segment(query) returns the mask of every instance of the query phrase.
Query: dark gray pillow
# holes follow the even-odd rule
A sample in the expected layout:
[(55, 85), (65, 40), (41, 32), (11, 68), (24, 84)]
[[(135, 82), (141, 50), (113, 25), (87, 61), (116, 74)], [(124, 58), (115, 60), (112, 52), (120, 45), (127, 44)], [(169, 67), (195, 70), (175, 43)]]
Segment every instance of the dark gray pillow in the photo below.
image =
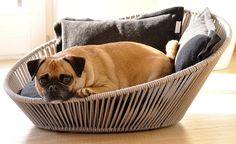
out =
[[(122, 41), (133, 41), (143, 43), (151, 46), (165, 52), (165, 46), (168, 41), (172, 39), (180, 39), (181, 24), (183, 17), (184, 10), (183, 7), (174, 7), (167, 9), (149, 14), (142, 15), (135, 19), (127, 20), (97, 20), (85, 19), (79, 20), (66, 18), (57, 23), (54, 28), (57, 38), (57, 44), (56, 46), (58, 51), (77, 45), (96, 44), (100, 44), (109, 42)], [(178, 31), (176, 31), (176, 23), (178, 23)]]
[(179, 71), (195, 64), (203, 60), (209, 56), (216, 51), (218, 47), (213, 47), (221, 40), (220, 37), (214, 31), (210, 31), (209, 36), (201, 34), (197, 35), (192, 38), (187, 42), (184, 45), (180, 50), (177, 59), (176, 57), (175, 71)]
[(179, 50), (176, 57), (175, 62), (176, 71), (178, 71), (188, 67), (206, 58), (215, 51), (215, 49), (214, 45), (220, 41), (219, 37), (215, 32), (216, 27), (215, 29), (214, 21), (211, 15), (209, 8), (206, 8), (203, 12), (198, 15), (190, 24), (185, 31), (181, 37), (179, 42), (180, 44)]

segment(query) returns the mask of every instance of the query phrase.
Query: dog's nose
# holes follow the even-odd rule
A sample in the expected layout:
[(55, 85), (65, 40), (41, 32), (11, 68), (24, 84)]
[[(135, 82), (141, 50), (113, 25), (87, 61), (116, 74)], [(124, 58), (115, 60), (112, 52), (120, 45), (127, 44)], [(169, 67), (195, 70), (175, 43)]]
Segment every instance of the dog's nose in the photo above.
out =
[(48, 88), (50, 92), (54, 92), (58, 90), (58, 86), (56, 85), (50, 85), (49, 88)]

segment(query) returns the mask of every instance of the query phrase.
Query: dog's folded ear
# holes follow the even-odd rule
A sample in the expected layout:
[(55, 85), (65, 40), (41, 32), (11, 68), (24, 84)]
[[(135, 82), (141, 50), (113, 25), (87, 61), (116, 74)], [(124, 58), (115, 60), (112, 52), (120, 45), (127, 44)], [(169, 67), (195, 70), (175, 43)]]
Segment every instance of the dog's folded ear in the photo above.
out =
[(46, 59), (37, 59), (33, 60), (27, 62), (27, 67), (30, 74), (32, 78), (33, 79), (36, 75), (37, 72), (39, 68), (45, 60)]
[(81, 77), (81, 75), (84, 69), (85, 63), (85, 58), (82, 57), (68, 56), (63, 59), (66, 61), (71, 65), (75, 72), (78, 77)]

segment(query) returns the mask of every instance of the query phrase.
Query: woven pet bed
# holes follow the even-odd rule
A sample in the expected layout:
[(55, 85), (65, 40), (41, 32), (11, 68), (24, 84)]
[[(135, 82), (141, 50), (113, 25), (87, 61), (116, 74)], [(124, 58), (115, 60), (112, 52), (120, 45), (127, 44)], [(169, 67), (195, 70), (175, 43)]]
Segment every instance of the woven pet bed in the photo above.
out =
[[(216, 31), (224, 42), (218, 50), (206, 59), (188, 68), (172, 74), (163, 78), (153, 81), (135, 86), (114, 91), (97, 94), (91, 96), (84, 99), (73, 98), (62, 103), (48, 103), (39, 98), (31, 98), (23, 96), (17, 94), (25, 85), (31, 81), (31, 78), (27, 70), (26, 62), (30, 60), (52, 55), (56, 52), (55, 45), (55, 40), (45, 43), (28, 54), (14, 65), (9, 72), (5, 81), (5, 90), (7, 93), (37, 127), (45, 129), (60, 131), (93, 132), (116, 132), (133, 131), (153, 129), (169, 126), (178, 123), (182, 118), (217, 62), (229, 43), (231, 35), (231, 31), (229, 25), (222, 19), (214, 15), (216, 22)], [(183, 26), (183, 32), (190, 22), (196, 17), (197, 13), (185, 10)]]

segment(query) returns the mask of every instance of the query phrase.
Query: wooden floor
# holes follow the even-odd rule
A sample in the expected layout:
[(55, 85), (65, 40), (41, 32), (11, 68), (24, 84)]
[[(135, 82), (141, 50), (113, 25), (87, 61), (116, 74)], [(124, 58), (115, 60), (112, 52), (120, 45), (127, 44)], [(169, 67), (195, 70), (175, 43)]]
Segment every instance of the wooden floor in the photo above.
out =
[[(92, 134), (72, 133), (54, 132), (40, 129), (34, 126), (28, 118), (24, 114), (4, 92), (1, 86), (0, 95), (0, 115), (1, 113), (0, 122), (0, 144), (58, 144), (68, 143), (73, 144), (83, 143), (90, 144), (104, 144), (108, 143), (123, 144), (143, 144), (141, 143), (150, 144), (166, 144), (170, 143), (175, 144), (236, 144), (236, 55), (235, 53), (229, 67), (225, 70), (217, 71), (213, 71), (202, 89), (188, 111), (184, 118), (176, 125), (171, 127), (155, 130), (127, 133), (103, 134)], [(14, 61), (3, 62), (0, 62), (0, 79), (1, 85), (9, 67)]]

